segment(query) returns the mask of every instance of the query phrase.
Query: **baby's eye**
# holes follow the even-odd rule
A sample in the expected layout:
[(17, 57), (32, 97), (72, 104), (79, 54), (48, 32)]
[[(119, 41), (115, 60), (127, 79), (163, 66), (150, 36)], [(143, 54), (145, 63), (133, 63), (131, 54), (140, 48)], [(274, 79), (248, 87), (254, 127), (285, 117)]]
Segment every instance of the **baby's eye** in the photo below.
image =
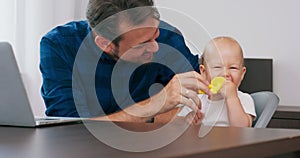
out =
[(230, 69), (234, 70), (238, 70), (240, 68), (236, 67), (230, 67)]
[(219, 66), (215, 66), (212, 68), (217, 69), (221, 69), (223, 67)]

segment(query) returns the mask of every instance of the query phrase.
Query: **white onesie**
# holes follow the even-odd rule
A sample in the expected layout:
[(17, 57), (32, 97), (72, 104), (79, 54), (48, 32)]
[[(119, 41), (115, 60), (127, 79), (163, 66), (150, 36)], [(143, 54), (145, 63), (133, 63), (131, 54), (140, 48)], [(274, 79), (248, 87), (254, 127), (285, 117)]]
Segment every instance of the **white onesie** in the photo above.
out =
[[(203, 94), (199, 94), (198, 97), (200, 98), (202, 105), (202, 110), (201, 110), (204, 114), (204, 119), (203, 117), (202, 123), (203, 125), (216, 126), (229, 126), (229, 123), (226, 104), (225, 99), (220, 100), (216, 101), (212, 101), (208, 99), (208, 95)], [(252, 98), (249, 94), (238, 91), (238, 96), (240, 100), (245, 113), (249, 114), (252, 116), (256, 117), (254, 102)], [(182, 110), (179, 112), (177, 116), (186, 116), (189, 112), (193, 111), (187, 106), (184, 106)]]

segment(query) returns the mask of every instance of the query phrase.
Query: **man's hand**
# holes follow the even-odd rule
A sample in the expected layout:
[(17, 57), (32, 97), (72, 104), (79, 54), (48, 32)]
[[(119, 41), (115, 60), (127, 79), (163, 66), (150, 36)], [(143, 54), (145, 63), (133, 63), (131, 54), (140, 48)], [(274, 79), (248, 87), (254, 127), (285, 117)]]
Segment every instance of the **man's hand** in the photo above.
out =
[(208, 87), (209, 83), (205, 78), (198, 73), (194, 71), (190, 71), (192, 72), (180, 73), (182, 74), (176, 74), (161, 92), (160, 92), (152, 98), (155, 106), (158, 110), (157, 113), (160, 114), (169, 111), (173, 109), (178, 105), (180, 104), (185, 105), (191, 108), (195, 112), (201, 109), (201, 103), (199, 98), (198, 97), (198, 90), (203, 90), (206, 94), (211, 95), (211, 92)]
[(157, 115), (165, 113), (174, 109), (179, 105), (185, 105), (191, 108), (194, 112), (199, 113), (201, 108), (201, 102), (197, 95), (199, 90), (203, 90), (206, 94), (211, 95), (211, 93), (208, 87), (209, 83), (205, 78), (195, 71), (187, 72), (186, 73), (176, 74), (166, 86), (158, 93), (150, 98), (130, 106), (116, 113), (111, 114), (106, 117), (98, 117), (93, 120), (108, 120), (115, 121), (138, 122), (145, 122), (151, 118), (155, 117)]

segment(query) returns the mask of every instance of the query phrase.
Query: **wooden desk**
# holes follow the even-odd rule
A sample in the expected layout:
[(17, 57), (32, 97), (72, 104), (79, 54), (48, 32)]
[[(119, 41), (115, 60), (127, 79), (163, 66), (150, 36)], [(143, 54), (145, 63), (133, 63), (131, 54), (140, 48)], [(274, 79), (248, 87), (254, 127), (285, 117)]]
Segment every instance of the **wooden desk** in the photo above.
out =
[(278, 107), (271, 120), (268, 126), (268, 127), (275, 128), (289, 128), (300, 129), (300, 107), (296, 106), (278, 106)]
[[(125, 152), (109, 147), (98, 140), (87, 130), (83, 124), (71, 125), (35, 128), (0, 127), (0, 157), (7, 158), (18, 158), (22, 157), (27, 158), (75, 158), (122, 157), (144, 158), (149, 157), (153, 158), (162, 157), (206, 157), (204, 158), (214, 157), (235, 158), (233, 157), (254, 158), (272, 156), (300, 150), (300, 130), (284, 129), (265, 129), (243, 128), (228, 128), (216, 127), (206, 136), (202, 138), (197, 137), (199, 126), (192, 126), (181, 136), (175, 141), (163, 148), (148, 152), (139, 153)], [(153, 129), (159, 127), (154, 124), (122, 124), (125, 126), (139, 130), (142, 129)], [(110, 129), (110, 125), (104, 122), (97, 122), (96, 124)], [(156, 142), (161, 140), (152, 140)]]

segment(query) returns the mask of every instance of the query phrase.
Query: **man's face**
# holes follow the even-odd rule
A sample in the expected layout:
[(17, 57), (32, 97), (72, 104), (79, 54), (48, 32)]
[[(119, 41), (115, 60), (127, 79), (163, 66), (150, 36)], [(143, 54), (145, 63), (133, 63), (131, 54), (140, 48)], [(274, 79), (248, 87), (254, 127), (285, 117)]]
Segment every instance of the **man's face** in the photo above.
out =
[(113, 53), (119, 57), (121, 59), (129, 62), (138, 63), (144, 64), (152, 61), (154, 54), (158, 51), (159, 47), (157, 41), (156, 43), (156, 39), (159, 35), (159, 30), (157, 27), (159, 23), (160, 22), (156, 20), (151, 18), (145, 22), (146, 25), (136, 28), (122, 34), (122, 38), (119, 42), (118, 46), (116, 46)]

